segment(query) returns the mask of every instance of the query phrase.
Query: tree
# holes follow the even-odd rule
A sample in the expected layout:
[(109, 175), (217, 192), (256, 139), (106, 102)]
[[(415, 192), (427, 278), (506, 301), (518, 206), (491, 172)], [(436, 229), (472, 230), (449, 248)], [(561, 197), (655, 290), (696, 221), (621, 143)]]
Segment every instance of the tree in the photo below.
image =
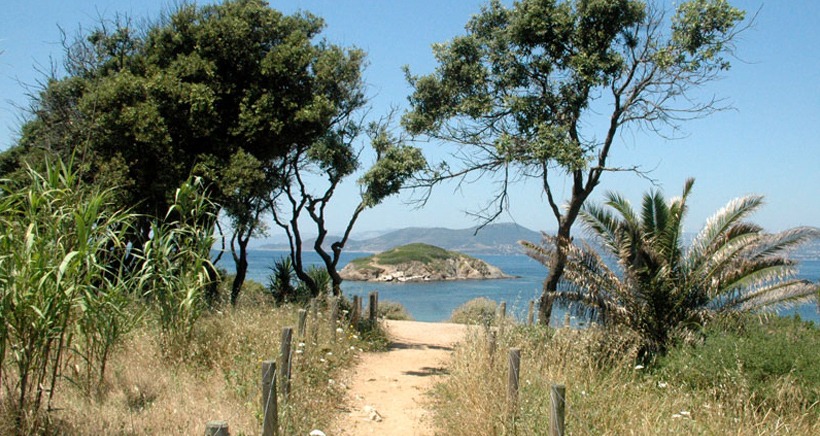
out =
[[(213, 201), (229, 216), (233, 225), (237, 273), (231, 293), (234, 302), (244, 279), (247, 240), (259, 229), (258, 221), (273, 190), (282, 183), (273, 163), (295, 148), (305, 148), (326, 135), (339, 117), (362, 105), (359, 74), (365, 54), (359, 49), (345, 49), (318, 38), (325, 22), (307, 12), (286, 17), (260, 0), (234, 0), (212, 5), (183, 4), (146, 29), (136, 29), (126, 17), (103, 23), (66, 45), (65, 78), (50, 78), (34, 104), (32, 121), (25, 125), (19, 146), (30, 161), (41, 151), (65, 155), (76, 154), (83, 163), (83, 177), (105, 186), (119, 186), (120, 201), (143, 215), (135, 240), (138, 245), (149, 239), (151, 217), (162, 217), (172, 200), (174, 191), (194, 171), (208, 176)], [(10, 154), (0, 161), (0, 166), (6, 169)]]
[[(667, 202), (659, 191), (644, 194), (641, 211), (635, 211), (627, 200), (615, 193), (607, 194), (606, 208), (595, 205), (585, 205), (580, 214), (582, 220), (605, 252), (617, 260), (618, 269), (612, 270), (591, 246), (570, 245), (562, 282), (565, 286), (554, 295), (558, 302), (607, 325), (623, 325), (637, 332), (644, 341), (642, 354), (646, 357), (665, 352), (677, 332), (702, 326), (712, 318), (732, 313), (770, 310), (811, 300), (819, 287), (807, 281), (795, 279), (796, 263), (786, 257), (788, 250), (811, 239), (820, 237), (820, 228), (800, 227), (773, 234), (765, 233), (760, 227), (744, 220), (762, 205), (762, 196), (747, 196), (733, 200), (709, 219), (692, 243), (684, 248), (683, 221), (693, 180), (686, 181), (681, 197)], [(528, 255), (548, 266), (558, 242), (552, 237), (546, 237), (541, 245), (522, 241)]]
[[(669, 23), (655, 7), (636, 0), (521, 0), (508, 8), (493, 0), (467, 23), (466, 34), (432, 48), (439, 65), (433, 73), (422, 77), (406, 74), (414, 90), (410, 98), (411, 109), (402, 120), (408, 132), (459, 145), (455, 167), (447, 163), (421, 183), (429, 187), (445, 179), (470, 180), (484, 176), (501, 178), (500, 187), (480, 214), (489, 223), (507, 208), (509, 184), (524, 177), (538, 179), (557, 223), (557, 248), (551, 261), (540, 304), (540, 322), (549, 323), (552, 297), (564, 268), (573, 225), (582, 206), (607, 171), (639, 171), (639, 168), (612, 168), (607, 164), (619, 130), (628, 126), (641, 126), (660, 133), (664, 127), (678, 128), (680, 122), (720, 110), (720, 101), (712, 99), (700, 104), (692, 93), (730, 67), (725, 57), (733, 52), (733, 41), (744, 14), (723, 0), (693, 0), (681, 3)], [(572, 189), (564, 204), (553, 189), (557, 175), (567, 177)]]
[(385, 123), (372, 122), (365, 129), (376, 159), (358, 181), (361, 187), (361, 199), (348, 219), (343, 235), (327, 247), (325, 243), (328, 236), (328, 220), (327, 209), (340, 183), (359, 169), (361, 150), (357, 152), (353, 144), (362, 131), (362, 123), (354, 118), (352, 113), (348, 113), (320, 140), (306, 147), (294, 147), (288, 155), (280, 161), (280, 170), (288, 182), (271, 202), (274, 222), (285, 231), (288, 237), (294, 270), (297, 276), (310, 290), (314, 297), (323, 291), (308, 271), (302, 257), (303, 241), (301, 223), (303, 218), (310, 220), (318, 234), (312, 248), (320, 256), (331, 279), (332, 295), (340, 295), (342, 279), (336, 269), (343, 249), (360, 214), (365, 210), (379, 204), (385, 199), (397, 193), (410, 178), (426, 167), (426, 161), (418, 148), (405, 145), (401, 140), (390, 134)]

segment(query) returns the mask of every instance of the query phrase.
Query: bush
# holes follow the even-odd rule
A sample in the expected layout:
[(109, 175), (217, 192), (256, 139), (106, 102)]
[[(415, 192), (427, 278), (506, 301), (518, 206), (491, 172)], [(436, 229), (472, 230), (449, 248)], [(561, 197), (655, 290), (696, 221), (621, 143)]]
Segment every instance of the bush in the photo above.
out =
[(378, 317), (391, 320), (413, 320), (413, 318), (407, 310), (401, 303), (386, 300), (378, 302)]
[(463, 324), (470, 324), (491, 325), (495, 322), (497, 306), (497, 302), (484, 297), (481, 297), (468, 301), (455, 309), (450, 316), (449, 322)]
[(785, 318), (775, 317), (761, 320), (753, 316), (745, 316), (733, 321), (711, 326), (704, 331), (705, 339), (693, 346), (681, 346), (671, 350), (667, 356), (658, 360), (659, 371), (662, 376), (679, 382), (693, 389), (713, 391), (717, 396), (737, 395), (736, 389), (747, 390), (755, 404), (780, 410), (786, 407), (808, 408), (820, 401), (820, 366), (816, 365), (820, 358), (820, 330), (810, 322), (805, 322), (797, 318)]

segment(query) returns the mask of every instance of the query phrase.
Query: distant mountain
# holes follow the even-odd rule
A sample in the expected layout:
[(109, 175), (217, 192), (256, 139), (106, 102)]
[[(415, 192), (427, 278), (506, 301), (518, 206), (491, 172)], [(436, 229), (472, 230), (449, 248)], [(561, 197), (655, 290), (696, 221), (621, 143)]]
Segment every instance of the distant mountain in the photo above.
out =
[[(413, 243), (424, 243), (469, 254), (519, 254), (523, 253), (517, 242), (520, 240), (539, 241), (541, 237), (539, 233), (513, 223), (490, 224), (476, 232), (476, 227), (465, 229), (427, 228), (408, 228), (392, 231), (377, 237), (360, 240), (349, 240), (344, 250), (348, 252), (369, 252), (376, 253), (385, 251), (395, 247)], [(287, 244), (269, 243), (259, 247), (265, 249), (288, 250)], [(313, 246), (314, 238), (303, 242), (303, 246), (309, 247)]]
[[(418, 228), (414, 227), (391, 231), (375, 237), (358, 240), (349, 240), (345, 248), (345, 252), (358, 252), (379, 253), (403, 245), (414, 243), (424, 243), (455, 251), (471, 254), (511, 255), (524, 254), (517, 242), (523, 240), (537, 242), (541, 240), (541, 234), (514, 223), (489, 224), (476, 234), (476, 227), (465, 229), (427, 228)], [(820, 240), (804, 244), (788, 255), (795, 260), (820, 260)], [(278, 241), (267, 242), (257, 247), (262, 249), (289, 250), (287, 241)], [(304, 240), (303, 247), (312, 248), (315, 239)], [(685, 233), (685, 242), (690, 243), (696, 234)], [(337, 241), (339, 237), (327, 236), (326, 241)], [(575, 240), (584, 240), (583, 236), (579, 236)], [(583, 233), (576, 229), (577, 234)]]

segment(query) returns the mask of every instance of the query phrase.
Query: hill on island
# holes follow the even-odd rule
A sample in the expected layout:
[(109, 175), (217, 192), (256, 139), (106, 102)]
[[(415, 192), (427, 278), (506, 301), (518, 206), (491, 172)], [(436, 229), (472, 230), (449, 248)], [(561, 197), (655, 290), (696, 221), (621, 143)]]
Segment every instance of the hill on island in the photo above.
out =
[[(464, 229), (430, 228), (411, 227), (389, 232), (376, 237), (359, 240), (350, 239), (344, 248), (346, 252), (382, 252), (398, 246), (414, 243), (422, 243), (469, 254), (492, 254), (507, 255), (524, 253), (517, 241), (524, 240), (536, 242), (541, 240), (540, 233), (513, 223), (490, 224), (477, 231), (476, 227)], [(266, 244), (259, 247), (265, 249), (288, 250), (288, 245), (281, 244)], [(303, 247), (313, 247), (314, 238), (303, 242)], [(328, 240), (338, 240), (332, 238), (328, 236)]]
[(464, 254), (421, 243), (414, 243), (394, 248), (388, 251), (352, 260), (339, 272), (343, 279), (353, 281), (406, 282), (457, 280), (473, 280), (511, 278), (498, 268), (483, 261)]

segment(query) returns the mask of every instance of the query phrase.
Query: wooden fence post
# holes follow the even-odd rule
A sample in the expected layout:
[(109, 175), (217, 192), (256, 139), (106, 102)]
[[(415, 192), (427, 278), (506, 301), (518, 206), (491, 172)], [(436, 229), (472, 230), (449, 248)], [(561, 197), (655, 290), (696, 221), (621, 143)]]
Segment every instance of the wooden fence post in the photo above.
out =
[(318, 331), (319, 327), (318, 318), (318, 303), (316, 298), (312, 298), (310, 303), (311, 321), (310, 330), (311, 328), (312, 338), (314, 343), (318, 341)]
[(527, 325), (531, 327), (534, 323), (534, 301), (530, 299), (529, 304), (528, 312)]
[(509, 366), (508, 389), (508, 395), (509, 409), (512, 414), (514, 414), (517, 408), (519, 389), (520, 361), (520, 348), (511, 348), (509, 351)]
[(292, 345), (293, 327), (286, 327), (282, 329), (280, 348), (280, 382), (283, 395), (283, 401), (287, 401), (289, 396), (291, 385), (291, 369), (292, 365), (291, 360), (292, 355), (291, 353)]
[(351, 316), (350, 323), (355, 329), (358, 325), (360, 314), (360, 307), (361, 309), (360, 303), (361, 299), (359, 295), (354, 295), (352, 301)]
[(498, 330), (501, 335), (504, 335), (504, 330), (506, 318), (506, 302), (502, 301), (499, 306), (498, 314), (497, 319)]
[(329, 324), (331, 336), (331, 340), (336, 343), (337, 337), (337, 323), (339, 316), (339, 298), (333, 297), (331, 300), (331, 313), (329, 321)]
[(307, 310), (301, 308), (298, 312), (298, 327), (297, 334), (300, 339), (304, 339), (306, 330), (307, 314)]
[(205, 436), (228, 436), (230, 435), (228, 423), (225, 421), (210, 421), (206, 423)]
[(276, 365), (274, 361), (264, 361), (262, 364), (262, 400), (263, 422), (262, 436), (273, 436), (278, 434), (278, 411), (276, 389)]
[(564, 426), (565, 418), (565, 394), (566, 392), (565, 385), (553, 384), (551, 387), (551, 406), (550, 429), (550, 436), (563, 436), (565, 428)]
[(374, 291), (369, 294), (369, 320), (372, 322), (376, 322), (378, 315), (378, 293)]
[(494, 357), (496, 350), (497, 345), (496, 343), (497, 339), (497, 335), (496, 331), (488, 331), (488, 355), (490, 367), (492, 367), (494, 363)]

